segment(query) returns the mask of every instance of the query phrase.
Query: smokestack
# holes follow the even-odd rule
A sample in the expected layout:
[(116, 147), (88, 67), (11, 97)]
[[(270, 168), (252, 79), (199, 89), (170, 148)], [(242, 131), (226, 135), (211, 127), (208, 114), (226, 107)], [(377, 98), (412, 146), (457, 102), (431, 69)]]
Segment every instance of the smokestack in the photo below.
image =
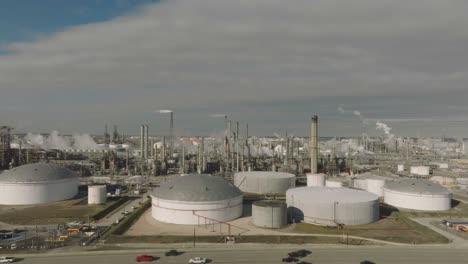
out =
[(171, 110), (170, 115), (170, 143), (169, 141), (170, 145), (169, 152), (171, 156), (172, 157), (174, 142), (174, 137), (173, 132), (174, 126), (173, 113)]
[(311, 159), (311, 163), (310, 170), (311, 168), (311, 173), (314, 174), (318, 173), (317, 162), (318, 164), (318, 117), (317, 115), (313, 115), (311, 119), (311, 137), (310, 142), (311, 146), (310, 153)]
[(163, 136), (162, 139), (162, 145), (161, 160), (163, 163), (166, 159), (166, 145), (165, 136)]
[(145, 137), (144, 133), (145, 135), (145, 129), (144, 125), (141, 125), (140, 128), (140, 156), (141, 158), (145, 158), (144, 155), (144, 149), (145, 143), (144, 141)]
[(148, 156), (149, 144), (149, 127), (146, 123), (145, 128), (145, 158), (148, 158), (149, 154)]

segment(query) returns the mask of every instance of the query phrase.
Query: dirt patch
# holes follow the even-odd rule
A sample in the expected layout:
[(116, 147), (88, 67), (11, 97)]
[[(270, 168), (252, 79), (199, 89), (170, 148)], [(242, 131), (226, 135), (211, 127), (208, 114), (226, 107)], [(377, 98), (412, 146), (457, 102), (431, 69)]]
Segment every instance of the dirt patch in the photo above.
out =
[(0, 222), (2, 222), (13, 225), (38, 225), (57, 224), (61, 224), (72, 221), (88, 221), (88, 217), (93, 215), (113, 204), (115, 201), (112, 200), (104, 205), (88, 205), (82, 201), (88, 198), (83, 198), (79, 199), (76, 199), (39, 205), (13, 206), (0, 206)]

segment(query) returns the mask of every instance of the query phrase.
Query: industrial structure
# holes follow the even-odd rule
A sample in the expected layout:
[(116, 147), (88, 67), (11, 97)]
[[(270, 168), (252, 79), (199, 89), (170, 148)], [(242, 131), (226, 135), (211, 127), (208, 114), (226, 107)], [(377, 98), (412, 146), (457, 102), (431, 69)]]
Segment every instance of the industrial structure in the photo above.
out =
[(281, 228), (287, 224), (287, 206), (284, 201), (274, 200), (259, 200), (252, 203), (252, 223), (258, 227), (271, 228)]
[(308, 173), (307, 175), (306, 173), (307, 181), (307, 186), (312, 187), (321, 187), (325, 186), (326, 182), (326, 178), (325, 174), (312, 173)]
[(190, 174), (178, 177), (168, 182), (163, 183), (158, 187), (154, 189), (151, 195), (152, 199), (152, 214), (153, 218), (159, 221), (176, 224), (185, 224), (190, 225), (210, 222), (208, 223), (224, 222), (233, 220), (242, 216), (243, 204), (243, 194), (238, 188), (223, 178), (206, 174)]
[(288, 189), (295, 187), (296, 179), (296, 175), (289, 173), (278, 172), (262, 171), (253, 171), (249, 172), (239, 172), (234, 174), (234, 185), (238, 187), (242, 191), (246, 193), (259, 194), (285, 194)]
[(106, 185), (92, 185), (88, 186), (88, 204), (104, 204), (106, 203), (107, 195), (107, 189)]
[(344, 225), (359, 225), (371, 223), (379, 219), (379, 196), (368, 192), (346, 188), (320, 187), (298, 187), (300, 188), (289, 189), (286, 194), (286, 200), (288, 208), (288, 213), (289, 219), (293, 222), (302, 221), (306, 223), (331, 226)]
[(442, 211), (451, 209), (452, 194), (449, 190), (436, 183), (427, 180), (417, 179), (403, 179), (398, 181), (387, 182), (384, 188), (384, 202), (389, 205), (399, 208), (416, 210), (427, 211)]
[(76, 196), (78, 192), (79, 178), (75, 173), (64, 167), (58, 165), (45, 163), (35, 163), (20, 166), (4, 172), (0, 174), (0, 204), (7, 205), (22, 205), (39, 204), (52, 202), (70, 199)]

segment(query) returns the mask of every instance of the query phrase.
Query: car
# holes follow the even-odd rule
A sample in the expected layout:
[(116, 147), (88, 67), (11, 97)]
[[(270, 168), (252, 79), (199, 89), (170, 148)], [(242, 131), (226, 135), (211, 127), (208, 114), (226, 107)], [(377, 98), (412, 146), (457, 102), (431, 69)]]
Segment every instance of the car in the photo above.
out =
[(189, 261), (189, 263), (194, 264), (205, 264), (206, 262), (206, 258), (198, 257), (193, 257), (195, 258), (191, 258)]
[(296, 262), (300, 261), (296, 258), (292, 257), (285, 257), (287, 258), (283, 258), (282, 261), (283, 262)]
[(360, 264), (376, 264), (376, 263), (371, 261), (365, 260), (363, 261), (361, 261)]
[(127, 215), (131, 213), (130, 211), (126, 210), (122, 212), (123, 215)]
[(297, 263), (295, 264), (312, 264), (309, 262), (302, 261)]
[(181, 254), (181, 252), (179, 252), (176, 250), (173, 249), (165, 252), (165, 256), (177, 256)]
[(140, 255), (136, 257), (136, 261), (138, 262), (145, 261), (153, 261), (155, 258), (153, 256), (149, 255)]
[(11, 263), (15, 261), (15, 258), (13, 257), (7, 257), (4, 256), (0, 257), (0, 263)]

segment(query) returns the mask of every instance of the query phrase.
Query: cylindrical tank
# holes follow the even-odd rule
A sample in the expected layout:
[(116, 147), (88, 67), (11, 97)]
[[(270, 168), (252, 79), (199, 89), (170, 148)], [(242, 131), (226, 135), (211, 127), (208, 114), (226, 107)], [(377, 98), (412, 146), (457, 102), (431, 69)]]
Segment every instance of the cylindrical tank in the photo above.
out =
[(404, 165), (400, 164), (398, 165), (397, 166), (397, 171), (399, 172), (403, 172), (404, 170)]
[(314, 174), (310, 173), (308, 174), (307, 175), (307, 186), (310, 187), (321, 187), (325, 186), (325, 175), (323, 174)]
[(425, 176), (429, 175), (430, 169), (428, 166), (411, 166), (410, 169), (410, 173), (413, 174), (418, 175)]
[(367, 179), (367, 188), (366, 190), (371, 193), (373, 193), (381, 197), (382, 195), (383, 197), (383, 191), (385, 183), (385, 180), (381, 179)]
[(105, 185), (91, 185), (93, 186), (88, 186), (88, 204), (105, 204), (106, 202), (107, 193), (107, 189)]
[(330, 180), (326, 180), (326, 184), (325, 182), (326, 187), (332, 187), (339, 188), (343, 187), (343, 182), (339, 181)]
[(290, 173), (257, 171), (251, 172), (239, 172), (234, 174), (234, 185), (244, 192), (248, 193), (263, 194), (285, 194), (286, 190), (290, 188), (294, 188), (296, 179), (295, 175)]
[(287, 224), (287, 207), (285, 201), (273, 200), (261, 200), (259, 201), (255, 201), (252, 205), (252, 220), (253, 224), (260, 227), (269, 228), (280, 228)]

